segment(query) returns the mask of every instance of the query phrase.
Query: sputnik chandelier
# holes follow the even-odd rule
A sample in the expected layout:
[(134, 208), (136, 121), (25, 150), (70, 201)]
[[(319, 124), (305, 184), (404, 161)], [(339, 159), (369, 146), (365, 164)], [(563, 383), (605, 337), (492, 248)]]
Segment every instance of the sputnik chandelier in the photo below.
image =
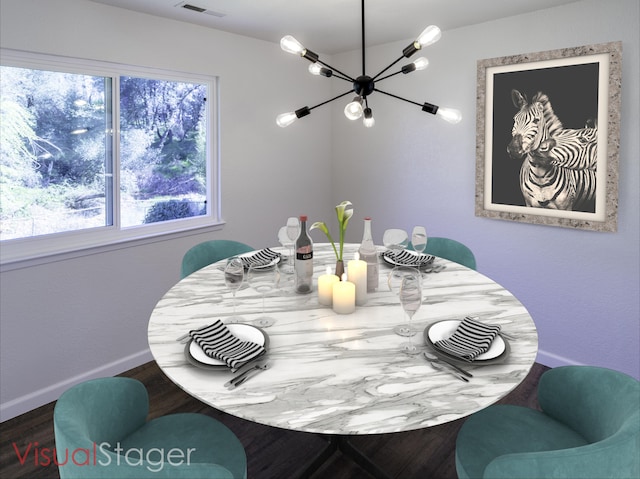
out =
[(384, 91), (376, 87), (377, 83), (401, 73), (406, 74), (419, 70), (425, 69), (429, 63), (425, 57), (420, 57), (413, 62), (405, 65), (397, 72), (380, 76), (404, 58), (408, 58), (421, 49), (438, 41), (441, 36), (441, 30), (436, 26), (430, 25), (418, 36), (416, 40), (404, 49), (400, 57), (373, 77), (366, 75), (365, 62), (365, 21), (364, 0), (361, 1), (362, 21), (362, 75), (354, 78), (320, 60), (318, 55), (305, 47), (293, 37), (289, 35), (282, 38), (280, 42), (281, 48), (286, 52), (300, 56), (313, 63), (308, 67), (311, 74), (332, 77), (352, 83), (352, 88), (344, 93), (311, 107), (306, 106), (293, 112), (289, 112), (278, 115), (276, 121), (280, 127), (286, 127), (299, 118), (309, 115), (311, 110), (355, 92), (356, 96), (346, 106), (344, 110), (345, 115), (348, 119), (353, 120), (363, 117), (364, 127), (372, 127), (375, 122), (372, 111), (368, 103), (369, 94), (376, 92), (422, 107), (423, 111), (433, 114), (451, 123), (458, 123), (461, 119), (461, 115), (458, 110), (440, 107), (426, 102), (421, 104)]

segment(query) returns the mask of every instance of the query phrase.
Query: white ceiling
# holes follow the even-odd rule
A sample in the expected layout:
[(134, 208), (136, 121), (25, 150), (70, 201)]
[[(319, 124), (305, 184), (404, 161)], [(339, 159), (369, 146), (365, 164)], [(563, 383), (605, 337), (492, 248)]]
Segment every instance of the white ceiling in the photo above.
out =
[[(173, 19), (277, 43), (284, 34), (291, 34), (308, 48), (318, 53), (331, 54), (358, 49), (361, 45), (361, 2), (355, 0), (114, 0), (90, 0), (99, 3)], [(443, 31), (574, 2), (578, 0), (365, 0), (365, 29), (367, 46), (415, 38), (429, 24), (438, 25)], [(183, 8), (184, 3), (206, 9), (205, 14)]]

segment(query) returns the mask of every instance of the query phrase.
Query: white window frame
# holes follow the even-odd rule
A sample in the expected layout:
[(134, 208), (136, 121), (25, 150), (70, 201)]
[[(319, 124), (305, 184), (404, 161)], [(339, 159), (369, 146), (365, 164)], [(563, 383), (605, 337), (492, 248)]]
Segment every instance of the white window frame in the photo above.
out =
[[(159, 237), (184, 236), (202, 228), (219, 229), (224, 225), (220, 212), (219, 107), (218, 77), (112, 63), (4, 49), (0, 49), (0, 61), (3, 66), (38, 69), (107, 77), (112, 78), (112, 113), (114, 129), (112, 133), (113, 169), (113, 225), (31, 237), (5, 240), (0, 243), (0, 263), (3, 270), (19, 267), (21, 262), (27, 262), (31, 265), (60, 259), (60, 255), (73, 257), (122, 247), (126, 243), (134, 243), (158, 241)], [(207, 213), (203, 215), (149, 224), (126, 227), (120, 226), (120, 191), (119, 96), (120, 76), (127, 76), (206, 84), (208, 92), (206, 105), (207, 123)]]

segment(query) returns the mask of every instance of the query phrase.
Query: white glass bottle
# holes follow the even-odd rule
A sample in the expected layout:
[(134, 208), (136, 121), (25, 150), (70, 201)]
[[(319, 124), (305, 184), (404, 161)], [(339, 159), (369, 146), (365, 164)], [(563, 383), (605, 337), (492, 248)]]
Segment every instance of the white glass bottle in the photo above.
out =
[(371, 221), (371, 217), (366, 217), (364, 220), (364, 230), (362, 242), (358, 251), (361, 259), (367, 263), (367, 292), (377, 291), (378, 286), (379, 268), (377, 252), (372, 236)]
[(295, 274), (295, 289), (296, 293), (305, 294), (311, 293), (313, 288), (313, 244), (311, 239), (308, 234), (306, 225), (307, 219), (307, 215), (300, 215), (300, 232), (295, 244), (296, 251), (294, 264)]

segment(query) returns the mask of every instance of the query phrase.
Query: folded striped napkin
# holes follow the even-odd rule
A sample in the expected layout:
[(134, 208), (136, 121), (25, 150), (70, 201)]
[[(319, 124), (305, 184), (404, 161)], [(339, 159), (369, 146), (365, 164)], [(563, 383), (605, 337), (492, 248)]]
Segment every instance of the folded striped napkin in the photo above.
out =
[(465, 317), (450, 338), (436, 341), (435, 345), (439, 350), (468, 361), (472, 361), (479, 355), (489, 350), (492, 342), (500, 331), (500, 325), (488, 325), (469, 317)]
[(388, 259), (393, 263), (397, 265), (403, 266), (424, 267), (428, 265), (433, 261), (434, 257), (431, 255), (421, 253), (411, 252), (407, 250), (387, 250), (382, 253), (384, 257)]
[(228, 367), (235, 369), (239, 367), (244, 363), (258, 357), (266, 352), (263, 346), (250, 341), (243, 341), (234, 335), (221, 320), (217, 320), (212, 324), (189, 332), (189, 334), (208, 356), (222, 361), (226, 363)]
[(265, 266), (270, 264), (278, 258), (280, 258), (281, 254), (270, 249), (271, 248), (266, 248), (251, 254), (244, 255), (239, 257), (242, 262), (244, 267), (248, 268), (252, 266)]

